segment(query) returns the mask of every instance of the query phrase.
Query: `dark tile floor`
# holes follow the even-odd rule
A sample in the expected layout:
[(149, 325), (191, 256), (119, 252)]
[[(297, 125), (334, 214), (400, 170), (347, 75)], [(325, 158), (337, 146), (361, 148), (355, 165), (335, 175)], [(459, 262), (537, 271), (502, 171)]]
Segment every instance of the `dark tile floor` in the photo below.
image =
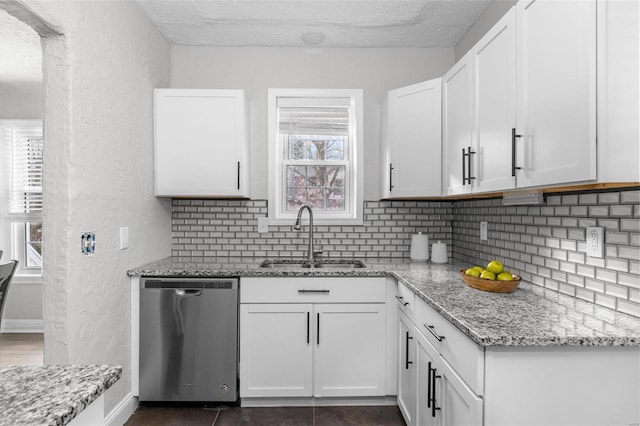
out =
[(343, 426), (351, 425), (372, 426), (404, 426), (405, 424), (397, 407), (393, 406), (323, 407), (288, 407), (266, 408), (230, 407), (218, 408), (175, 408), (140, 406), (124, 426), (214, 426), (248, 425), (265, 426)]

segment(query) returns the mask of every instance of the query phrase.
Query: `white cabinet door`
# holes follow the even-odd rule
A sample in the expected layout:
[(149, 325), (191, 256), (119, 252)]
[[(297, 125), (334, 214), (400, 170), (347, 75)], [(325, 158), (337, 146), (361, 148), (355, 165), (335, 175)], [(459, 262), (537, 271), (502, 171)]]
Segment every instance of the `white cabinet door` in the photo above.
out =
[(441, 151), (442, 141), (441, 110), (442, 106), (441, 91), (441, 79), (436, 79), (393, 90), (388, 92), (387, 116), (385, 141), (387, 153), (383, 152), (383, 169), (387, 176), (386, 184), (383, 188), (383, 198), (441, 196)]
[(416, 410), (416, 424), (422, 426), (437, 426), (442, 425), (442, 417), (437, 407), (433, 402), (435, 396), (433, 392), (433, 381), (431, 371), (437, 368), (437, 363), (439, 356), (437, 351), (420, 333), (416, 333), (416, 363), (417, 385)]
[(466, 155), (471, 147), (473, 153), (472, 140), (472, 90), (471, 81), (472, 73), (470, 65), (470, 55), (466, 54), (442, 79), (443, 114), (444, 166), (444, 172), (443, 183), (445, 187), (444, 192), (450, 195), (469, 193), (472, 185), (468, 179), (469, 160), (473, 158)]
[(156, 89), (154, 93), (155, 99), (155, 191), (157, 196), (183, 197), (187, 196), (206, 197), (218, 196), (229, 197), (249, 197), (248, 149), (245, 126), (246, 126), (245, 96), (243, 90), (204, 90)]
[(399, 315), (398, 355), (398, 389), (397, 396), (398, 406), (403, 416), (407, 426), (419, 425), (416, 421), (416, 409), (417, 377), (415, 363), (415, 356), (416, 352), (414, 339), (416, 334), (414, 325), (411, 322), (401, 311), (398, 311)]
[(525, 187), (582, 181), (596, 178), (596, 6), (595, 0), (571, 1), (522, 0), (517, 3), (517, 77), (518, 83), (517, 132), (522, 135), (517, 144), (517, 165), (522, 168), (517, 172), (517, 187)]
[(512, 136), (512, 130), (515, 126), (516, 119), (515, 40), (515, 11), (513, 7), (473, 48), (471, 54), (474, 73), (474, 120), (476, 155), (475, 179), (472, 183), (473, 192), (498, 191), (515, 188), (515, 175)]
[(240, 304), (240, 397), (303, 397), (312, 395), (312, 352), (313, 334), (312, 325), (313, 305), (309, 304)]
[(433, 390), (435, 394), (434, 398), (438, 414), (442, 416), (442, 424), (447, 425), (482, 426), (483, 420), (483, 400), (472, 392), (451, 367), (441, 359), (436, 369), (431, 371)]
[(321, 397), (334, 396), (385, 396), (385, 305), (381, 304), (315, 304), (315, 329), (316, 333), (314, 341), (314, 396)]

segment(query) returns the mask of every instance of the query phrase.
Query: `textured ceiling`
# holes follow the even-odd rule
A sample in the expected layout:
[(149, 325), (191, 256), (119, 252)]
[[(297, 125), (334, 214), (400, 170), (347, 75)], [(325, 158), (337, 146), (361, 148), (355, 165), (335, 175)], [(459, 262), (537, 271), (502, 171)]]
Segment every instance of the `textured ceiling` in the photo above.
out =
[(28, 26), (2, 10), (0, 10), (0, 82), (37, 82), (42, 81), (42, 52), (40, 42), (40, 37)]
[(159, 30), (169, 40), (175, 44), (217, 46), (279, 46), (288, 47), (307, 46), (301, 36), (306, 33), (317, 33), (316, 37), (323, 39), (318, 45), (324, 47), (454, 47), (461, 38), (489, 4), (491, 0), (264, 0), (135, 0)]

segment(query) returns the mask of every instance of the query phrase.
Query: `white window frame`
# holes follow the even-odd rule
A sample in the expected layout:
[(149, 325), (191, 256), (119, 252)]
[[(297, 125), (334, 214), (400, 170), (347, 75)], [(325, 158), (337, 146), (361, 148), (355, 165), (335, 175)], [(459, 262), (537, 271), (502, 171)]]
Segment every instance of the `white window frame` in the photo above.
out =
[(25, 223), (42, 221), (42, 213), (25, 214), (18, 217), (9, 214), (8, 209), (10, 194), (10, 169), (10, 156), (12, 140), (7, 140), (5, 127), (42, 127), (42, 121), (38, 120), (0, 119), (0, 196), (2, 209), (0, 213), (0, 249), (4, 250), (0, 263), (6, 263), (13, 259), (18, 260), (19, 264), (13, 279), (13, 283), (41, 283), (42, 267), (26, 267), (26, 236)]
[[(284, 209), (286, 196), (285, 189), (286, 179), (285, 175), (287, 166), (296, 163), (285, 159), (284, 148), (279, 135), (278, 110), (278, 98), (349, 98), (350, 122), (346, 158), (346, 162), (324, 162), (325, 166), (339, 163), (346, 164), (345, 174), (345, 211), (326, 211), (314, 209), (314, 224), (325, 225), (361, 225), (363, 221), (363, 171), (364, 167), (363, 158), (363, 91), (359, 89), (268, 89), (268, 162), (268, 210), (269, 224), (278, 225), (294, 224), (298, 211), (288, 211)], [(313, 165), (318, 163), (307, 162), (306, 165)]]

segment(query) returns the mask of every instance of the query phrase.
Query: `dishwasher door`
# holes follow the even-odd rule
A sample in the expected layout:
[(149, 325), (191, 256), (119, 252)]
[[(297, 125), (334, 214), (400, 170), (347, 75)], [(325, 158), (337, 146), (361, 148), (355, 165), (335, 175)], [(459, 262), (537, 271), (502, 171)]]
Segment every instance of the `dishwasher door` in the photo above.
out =
[(238, 397), (237, 385), (238, 347), (238, 280), (223, 278), (208, 279), (194, 278), (142, 278), (140, 286), (140, 352), (139, 365), (140, 401), (165, 401), (188, 402), (235, 401)]

